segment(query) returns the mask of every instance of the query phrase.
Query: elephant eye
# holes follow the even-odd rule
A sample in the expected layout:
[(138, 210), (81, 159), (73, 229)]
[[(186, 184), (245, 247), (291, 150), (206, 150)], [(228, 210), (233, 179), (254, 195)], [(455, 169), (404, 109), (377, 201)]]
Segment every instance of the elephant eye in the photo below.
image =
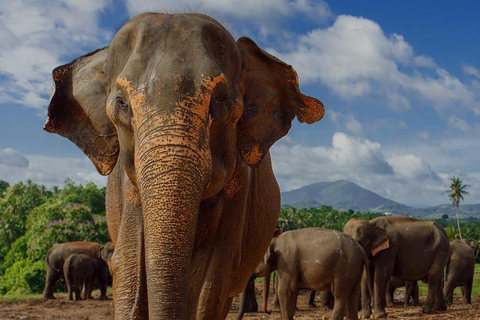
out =
[(227, 97), (226, 93), (222, 93), (224, 92), (221, 93), (215, 97), (215, 102), (218, 104), (222, 104), (226, 102), (227, 101)]
[(116, 103), (117, 107), (122, 108), (120, 109), (126, 110), (128, 107), (128, 103), (125, 102), (122, 98), (118, 97), (116, 99)]

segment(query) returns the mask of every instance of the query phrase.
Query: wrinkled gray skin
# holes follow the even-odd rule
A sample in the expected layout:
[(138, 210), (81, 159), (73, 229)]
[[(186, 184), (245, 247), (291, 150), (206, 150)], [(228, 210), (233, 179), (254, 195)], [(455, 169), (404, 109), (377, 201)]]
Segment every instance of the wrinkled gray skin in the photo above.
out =
[(329, 230), (317, 228), (306, 228), (292, 231), (288, 231), (273, 239), (263, 261), (259, 265), (254, 273), (258, 276), (265, 276), (276, 270), (278, 277), (278, 294), (282, 319), (293, 319), (299, 288), (306, 288), (321, 291), (331, 290), (335, 299), (335, 304), (331, 318), (335, 320), (342, 319), (345, 314), (347, 319), (358, 319), (357, 303), (364, 266), (369, 262), (362, 247), (347, 234), (333, 230)]
[(387, 285), (386, 294), (386, 302), (388, 307), (394, 307), (394, 293), (396, 288), (405, 287), (405, 292), (404, 305), (405, 307), (409, 306), (410, 299), (412, 299), (415, 307), (419, 305), (419, 290), (417, 281), (404, 281), (394, 277), (391, 277)]
[[(428, 294), (425, 302), (422, 307), (422, 311), (428, 313), (437, 310), (446, 310), (446, 304), (442, 289), (442, 277), (450, 252), (450, 247), (447, 235), (441, 226), (433, 222), (406, 217), (394, 216), (396, 217), (378, 217), (370, 221), (366, 220), (351, 219), (344, 225), (344, 232), (350, 235), (362, 245), (369, 256), (371, 262), (369, 267), (374, 289), (374, 295), (373, 318), (383, 318), (387, 316), (385, 311), (386, 301), (386, 287), (391, 276), (408, 281), (414, 281), (428, 278)], [(371, 297), (368, 291), (365, 277), (362, 281), (362, 317), (368, 318), (372, 315), (371, 304)]]
[[(47, 299), (54, 299), (54, 285), (59, 279), (64, 278), (64, 273), (63, 269), (65, 260), (72, 254), (78, 252), (86, 252), (93, 258), (95, 263), (98, 267), (95, 271), (95, 276), (93, 282), (97, 277), (99, 284), (101, 293), (100, 300), (107, 300), (106, 290), (107, 292), (106, 273), (106, 260), (103, 259), (102, 256), (108, 257), (112, 255), (113, 247), (110, 242), (105, 245), (93, 242), (83, 241), (76, 241), (74, 242), (67, 242), (55, 245), (47, 252), (46, 259), (46, 281), (43, 293), (43, 297)], [(93, 299), (90, 291), (82, 298), (87, 299)]]
[(453, 290), (460, 285), (463, 298), (463, 302), (466, 304), (471, 304), (471, 295), (474, 272), (475, 257), (474, 254), (474, 243), (465, 239), (455, 239), (450, 242), (451, 248), (451, 254), (447, 264), (445, 276), (444, 294), (448, 304), (451, 305), (453, 302)]
[(301, 122), (314, 123), (324, 116), (324, 108), (320, 101), (300, 93), (296, 73), (293, 68), (262, 50), (250, 39), (244, 37), (235, 41), (228, 31), (212, 18), (199, 14), (180, 14), (144, 13), (133, 18), (118, 30), (108, 47), (98, 50), (57, 68), (53, 72), (55, 87), (50, 103), (46, 130), (63, 136), (74, 142), (92, 160), (100, 174), (109, 175), (106, 194), (106, 211), (108, 230), (115, 248), (111, 264), (116, 319), (223, 319), (227, 316), (233, 297), (243, 290), (267, 248), (277, 221), (280, 204), (280, 193), (271, 165), (269, 149), (279, 139), (287, 134), (295, 117)]
[(93, 289), (96, 269), (99, 267), (88, 253), (84, 251), (80, 251), (72, 254), (66, 259), (63, 268), (64, 276), (67, 288), (69, 300), (73, 300), (73, 292), (75, 292), (75, 301), (81, 300), (81, 296), (82, 288), (84, 288), (85, 296), (90, 296)]

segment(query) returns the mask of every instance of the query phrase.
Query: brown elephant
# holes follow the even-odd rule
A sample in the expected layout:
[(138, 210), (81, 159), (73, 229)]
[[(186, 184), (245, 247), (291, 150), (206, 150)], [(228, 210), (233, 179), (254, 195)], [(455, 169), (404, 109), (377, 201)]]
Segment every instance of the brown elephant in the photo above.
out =
[(280, 192), (272, 170), (269, 149), (274, 142), (287, 134), (295, 117), (301, 122), (314, 123), (324, 116), (324, 107), (320, 101), (300, 93), (296, 73), (293, 68), (260, 49), (251, 39), (243, 37), (235, 41), (226, 29), (213, 19), (202, 14), (178, 14), (144, 13), (128, 21), (116, 34), (108, 47), (95, 51), (53, 71), (55, 89), (50, 103), (46, 130), (67, 137), (85, 152), (102, 175), (109, 175), (106, 196), (107, 225), (115, 248), (111, 263), (116, 318), (224, 319), (234, 296), (242, 291), (268, 246), (277, 221), (280, 205)]
[[(104, 245), (99, 243), (84, 241), (77, 241), (73, 242), (67, 242), (55, 245), (47, 252), (46, 259), (46, 278), (45, 287), (43, 293), (43, 297), (47, 299), (54, 299), (54, 285), (59, 279), (64, 278), (64, 271), (63, 269), (65, 260), (72, 254), (78, 252), (87, 252), (93, 258), (96, 265), (97, 265), (95, 277), (98, 279), (101, 293), (100, 299), (103, 300), (107, 299), (106, 293), (107, 289), (106, 270), (105, 272), (106, 262), (101, 256), (111, 256), (113, 249), (112, 243), (108, 243)], [(93, 299), (90, 292), (84, 296), (84, 299)]]
[(453, 304), (453, 292), (456, 287), (461, 286), (462, 297), (465, 304), (471, 304), (471, 294), (474, 274), (475, 256), (474, 249), (475, 251), (474, 243), (465, 239), (455, 239), (450, 242), (451, 252), (445, 271), (445, 277), (444, 294), (448, 305)]
[(386, 294), (386, 302), (387, 306), (392, 307), (394, 306), (394, 293), (396, 288), (405, 287), (404, 305), (406, 307), (408, 306), (411, 298), (415, 306), (419, 306), (419, 289), (417, 281), (404, 281), (394, 277), (391, 277), (387, 285)]
[(84, 251), (80, 251), (72, 254), (65, 260), (63, 268), (64, 276), (68, 292), (68, 299), (73, 301), (73, 292), (75, 292), (75, 301), (81, 300), (82, 287), (85, 293), (84, 299), (91, 295), (95, 278), (96, 269), (99, 267), (89, 253)]
[[(278, 296), (280, 305), (281, 319), (293, 319), (299, 287), (321, 291), (331, 290), (335, 301), (331, 319), (343, 319), (345, 313), (347, 319), (358, 319), (357, 303), (364, 266), (368, 265), (368, 258), (363, 248), (347, 234), (334, 230), (315, 228), (307, 228), (286, 232), (273, 239), (263, 261), (259, 265), (254, 273), (258, 276), (266, 276), (277, 269), (278, 283)], [(268, 290), (263, 294), (268, 296)]]
[[(450, 247), (447, 235), (441, 226), (434, 222), (399, 216), (389, 217), (378, 217), (370, 221), (363, 219), (351, 219), (344, 225), (344, 232), (350, 235), (364, 247), (371, 261), (370, 271), (372, 280), (374, 284), (374, 300), (373, 317), (378, 318), (386, 317), (385, 307), (386, 303), (386, 287), (391, 276), (408, 281), (428, 279), (428, 294), (422, 310), (427, 313), (437, 310), (446, 310), (446, 304), (442, 290), (442, 275), (448, 259)], [(366, 280), (362, 278), (362, 317), (369, 317), (373, 313), (370, 309), (371, 297), (366, 287)]]

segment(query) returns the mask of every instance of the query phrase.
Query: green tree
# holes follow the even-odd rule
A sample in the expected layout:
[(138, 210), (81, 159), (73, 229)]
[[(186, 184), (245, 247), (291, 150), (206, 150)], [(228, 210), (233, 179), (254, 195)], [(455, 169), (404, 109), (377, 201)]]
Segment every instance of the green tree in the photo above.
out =
[(443, 192), (443, 194), (448, 194), (449, 199), (452, 201), (452, 205), (455, 207), (456, 211), (457, 224), (459, 233), (459, 238), (462, 239), (462, 235), (460, 225), (459, 211), (459, 207), (460, 201), (464, 199), (463, 195), (469, 194), (465, 189), (471, 186), (467, 184), (463, 184), (463, 180), (458, 177), (452, 176), (454, 177), (450, 178), (451, 182), (449, 189)]

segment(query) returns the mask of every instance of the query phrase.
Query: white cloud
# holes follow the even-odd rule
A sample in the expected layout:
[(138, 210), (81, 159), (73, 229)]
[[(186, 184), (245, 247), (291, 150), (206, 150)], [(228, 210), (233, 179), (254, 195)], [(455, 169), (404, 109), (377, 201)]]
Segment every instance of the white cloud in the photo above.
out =
[(4, 1), (0, 10), (0, 38), (2, 45), (0, 49), (0, 80), (2, 103), (19, 103), (31, 108), (46, 108), (48, 101), (48, 94), (51, 83), (51, 70), (62, 63), (65, 56), (86, 53), (81, 49), (104, 45), (110, 34), (99, 28), (98, 17), (99, 12), (107, 7), (111, 0), (56, 0), (48, 1), (18, 0), (16, 1)]
[(480, 79), (480, 70), (472, 66), (464, 64), (462, 67), (463, 71), (468, 75), (476, 77), (478, 79)]
[[(295, 44), (285, 46), (281, 51), (268, 49), (283, 60), (295, 66), (300, 79), (304, 83), (320, 82), (328, 87), (340, 97), (346, 100), (366, 96), (375, 96), (386, 99), (387, 107), (398, 111), (411, 109), (411, 101), (418, 97), (430, 104), (441, 114), (456, 109), (473, 110), (480, 114), (479, 97), (476, 97), (473, 89), (445, 70), (438, 67), (433, 59), (422, 55), (416, 57), (411, 46), (401, 35), (395, 34), (387, 37), (375, 21), (359, 17), (340, 15), (329, 28), (317, 29), (295, 39)], [(414, 68), (427, 68), (425, 70)]]
[[(480, 179), (476, 178), (474, 169), (467, 175), (458, 169), (458, 163), (453, 162), (449, 165), (448, 149), (423, 145), (413, 150), (403, 150), (386, 155), (387, 151), (383, 150), (380, 144), (367, 139), (350, 136), (344, 133), (337, 132), (332, 139), (332, 145), (328, 147), (309, 147), (297, 144), (287, 137), (276, 143), (271, 149), (274, 171), (282, 191), (289, 191), (312, 183), (326, 181), (334, 181), (343, 179), (351, 181), (382, 196), (401, 203), (414, 206), (431, 206), (449, 202), (442, 193), (451, 176), (462, 174), (468, 177), (468, 184), (480, 187)], [(480, 193), (471, 193), (469, 197), (469, 203), (480, 203)], [(434, 151), (433, 156), (427, 160), (415, 152), (422, 150), (427, 154)], [(442, 166), (442, 171), (438, 173), (434, 171), (428, 161)]]
[(460, 130), (464, 132), (470, 132), (471, 130), (471, 126), (464, 120), (453, 115), (448, 117), (447, 122), (450, 127), (454, 129)]
[(12, 184), (30, 179), (36, 183), (44, 185), (48, 187), (58, 186), (62, 186), (65, 180), (69, 178), (80, 184), (84, 185), (90, 181), (94, 182), (97, 186), (102, 187), (106, 185), (107, 178), (98, 174), (94, 166), (87, 157), (81, 158), (56, 158), (47, 156), (35, 155), (25, 155), (15, 152), (15, 159), (21, 159), (25, 162), (23, 166), (17, 166), (13, 167), (5, 164), (2, 160), (2, 155), (0, 151), (0, 178)]
[(24, 168), (28, 167), (29, 163), (28, 159), (16, 150), (9, 148), (1, 149), (0, 147), (0, 165), (4, 165), (5, 167)]

